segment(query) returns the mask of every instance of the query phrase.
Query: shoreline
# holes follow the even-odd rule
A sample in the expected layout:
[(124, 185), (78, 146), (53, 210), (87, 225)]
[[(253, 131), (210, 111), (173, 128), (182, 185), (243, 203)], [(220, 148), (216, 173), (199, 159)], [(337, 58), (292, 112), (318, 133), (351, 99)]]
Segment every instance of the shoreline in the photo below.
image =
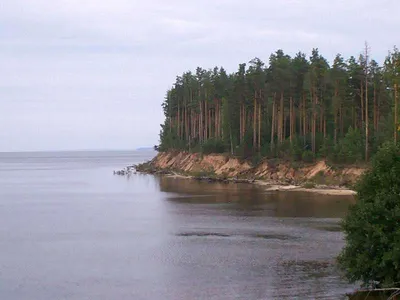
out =
[(148, 165), (144, 169), (142, 165), (149, 164), (149, 162), (139, 165), (130, 166), (125, 169), (118, 171), (114, 171), (114, 175), (127, 176), (137, 173), (162, 176), (178, 179), (202, 181), (206, 181), (212, 183), (235, 184), (253, 184), (261, 187), (265, 187), (265, 192), (304, 192), (332, 196), (353, 196), (357, 194), (354, 190), (337, 186), (317, 185), (311, 188), (307, 188), (303, 186), (281, 182), (275, 182), (264, 180), (255, 180), (231, 178), (213, 177), (186, 175), (175, 171), (159, 170), (153, 168), (149, 168)]
[(137, 165), (129, 166), (120, 171), (113, 171), (115, 175), (129, 175), (135, 173), (151, 174), (183, 179), (229, 184), (230, 183), (238, 183), (253, 184), (264, 187), (267, 192), (291, 191), (298, 192), (307, 192), (324, 195), (341, 196), (353, 196), (357, 193), (351, 188), (367, 168), (353, 165), (349, 166), (329, 165), (325, 160), (318, 160), (312, 163), (306, 163), (272, 159), (264, 159), (255, 165), (250, 161), (222, 154), (212, 154), (204, 155), (196, 153), (169, 151), (171, 152), (159, 152), (152, 160)]
[[(258, 186), (265, 187), (265, 191), (272, 192), (305, 192), (318, 194), (332, 196), (352, 196), (357, 195), (355, 191), (347, 188), (343, 188), (336, 186), (318, 186), (318, 185), (313, 188), (307, 188), (297, 185), (289, 185), (282, 183), (274, 183), (263, 180), (258, 180), (238, 181), (233, 178), (229, 178), (218, 180), (213, 180), (209, 178), (198, 178), (193, 176), (187, 175), (176, 174), (159, 174), (159, 175), (168, 177), (173, 178), (191, 180), (203, 180), (203, 181), (207, 180), (211, 182), (223, 182), (227, 184), (231, 183), (235, 184), (240, 183), (253, 184)], [(150, 174), (151, 173), (139, 172), (140, 173)]]

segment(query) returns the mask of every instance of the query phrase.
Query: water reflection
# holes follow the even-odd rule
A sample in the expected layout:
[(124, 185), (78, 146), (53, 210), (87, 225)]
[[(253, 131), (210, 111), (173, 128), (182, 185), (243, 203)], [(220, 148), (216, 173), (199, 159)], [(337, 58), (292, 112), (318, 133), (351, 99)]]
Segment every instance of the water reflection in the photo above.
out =
[(344, 216), (349, 205), (354, 202), (354, 196), (336, 196), (316, 194), (307, 192), (267, 192), (264, 187), (248, 184), (231, 184), (200, 182), (199, 181), (168, 177), (160, 177), (158, 179), (161, 191), (173, 194), (168, 197), (168, 200), (180, 203), (203, 204), (231, 204), (228, 206), (221, 206), (221, 208), (226, 209), (249, 213), (256, 216), (290, 217), (315, 218), (340, 218)]
[[(171, 285), (184, 294), (173, 296), (179, 299), (199, 298), (208, 299), (330, 299), (340, 298), (353, 288), (343, 281), (336, 268), (335, 258), (344, 244), (339, 225), (339, 218), (345, 215), (349, 205), (355, 201), (353, 197), (339, 197), (320, 195), (304, 192), (266, 192), (265, 188), (253, 185), (209, 183), (170, 177), (156, 178), (161, 191), (165, 193), (169, 218), (169, 225), (176, 240), (174, 247), (177, 258), (176, 264), (181, 266), (178, 272), (172, 272), (180, 286)], [(182, 283), (189, 287), (182, 290)], [(193, 286), (193, 280), (197, 282), (197, 286)]]
[(9, 300), (30, 299), (119, 299), (171, 299), (340, 299), (351, 287), (340, 278), (335, 268), (335, 257), (343, 245), (343, 238), (338, 225), (339, 217), (343, 216), (353, 199), (349, 197), (335, 198), (307, 193), (268, 193), (263, 188), (252, 185), (216, 184), (137, 174), (129, 177), (112, 176), (112, 171), (123, 166), (149, 159), (139, 154), (133, 156), (123, 153), (64, 154), (56, 153), (38, 157), (16, 155), (0, 159), (0, 254), (0, 298)]

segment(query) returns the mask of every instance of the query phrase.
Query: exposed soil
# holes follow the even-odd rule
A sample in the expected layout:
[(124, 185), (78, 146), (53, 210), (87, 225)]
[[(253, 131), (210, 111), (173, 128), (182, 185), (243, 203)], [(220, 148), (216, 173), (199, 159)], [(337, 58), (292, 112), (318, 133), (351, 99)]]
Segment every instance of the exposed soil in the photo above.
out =
[(308, 164), (272, 159), (265, 159), (255, 166), (249, 161), (236, 158), (221, 154), (202, 155), (198, 153), (178, 152), (161, 152), (152, 160), (146, 164), (145, 168), (139, 166), (138, 171), (164, 173), (168, 173), (174, 176), (185, 176), (199, 178), (206, 178), (220, 180), (246, 180), (252, 183), (268, 186), (267, 190), (280, 190), (311, 191), (326, 194), (342, 195), (355, 194), (350, 188), (364, 172), (365, 168), (352, 166), (346, 167), (334, 167), (330, 166), (323, 160)]

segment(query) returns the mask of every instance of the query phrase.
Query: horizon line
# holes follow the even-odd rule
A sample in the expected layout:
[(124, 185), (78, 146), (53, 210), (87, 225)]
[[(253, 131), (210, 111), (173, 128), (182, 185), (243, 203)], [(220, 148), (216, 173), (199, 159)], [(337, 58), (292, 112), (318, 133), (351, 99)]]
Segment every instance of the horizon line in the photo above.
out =
[(135, 148), (119, 148), (91, 149), (68, 149), (48, 150), (10, 150), (4, 151), (0, 150), (0, 153), (34, 153), (53, 152), (103, 152), (108, 151), (112, 152), (127, 151), (139, 151), (143, 149), (154, 150), (154, 148), (152, 147), (139, 147)]

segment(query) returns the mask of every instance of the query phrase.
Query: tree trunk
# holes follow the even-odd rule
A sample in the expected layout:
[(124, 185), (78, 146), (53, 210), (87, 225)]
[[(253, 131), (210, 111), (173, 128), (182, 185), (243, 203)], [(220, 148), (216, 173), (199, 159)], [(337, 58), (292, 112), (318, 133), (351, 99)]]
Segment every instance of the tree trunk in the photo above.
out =
[[(220, 133), (220, 137), (223, 137), (224, 133), (223, 118), (223, 110), (221, 109), (223, 105), (222, 100), (220, 100), (219, 113), (219, 123)], [(230, 124), (232, 123), (230, 121), (229, 124)], [(226, 101), (228, 101), (227, 99)], [(231, 126), (231, 125), (230, 126), (231, 129)], [(230, 134), (231, 136), (231, 133)], [(230, 130), (232, 129), (229, 130), (232, 131)]]
[(199, 140), (201, 144), (203, 141), (203, 125), (202, 127), (203, 121), (203, 102), (204, 101), (200, 100), (200, 106), (199, 123)]
[(336, 81), (335, 92), (334, 91), (335, 98), (335, 102), (336, 102), (334, 106), (334, 112), (333, 110), (334, 116), (334, 143), (336, 146), (337, 142), (337, 137), (338, 119), (337, 103), (338, 101), (338, 81)]
[(205, 124), (204, 137), (204, 141), (207, 141), (208, 139), (208, 105), (207, 100), (204, 101), (205, 105), (204, 111), (205, 119)]
[(214, 135), (215, 139), (218, 139), (218, 116), (217, 118), (218, 114), (218, 103), (216, 99), (214, 101), (215, 105), (214, 114)]
[(242, 104), (240, 104), (240, 108), (239, 121), (239, 143), (242, 144)]
[(279, 123), (280, 131), (280, 144), (282, 144), (284, 139), (285, 131), (284, 133), (284, 128), (283, 128), (285, 124), (284, 123), (284, 94), (282, 90), (281, 94), (280, 105), (280, 125)]
[(213, 137), (214, 132), (213, 129), (213, 110), (210, 104), (208, 115), (208, 120), (209, 124), (208, 122), (209, 132), (209, 139), (212, 139)]
[(261, 103), (259, 103), (258, 114), (259, 114), (258, 119), (258, 149), (261, 150)]
[(299, 134), (300, 136), (304, 135), (303, 126), (303, 105), (300, 99), (299, 104)]
[(209, 122), (209, 138), (212, 138), (213, 137), (212, 124), (212, 110), (213, 109), (209, 108), (209, 120), (208, 118)]
[(189, 110), (188, 117), (189, 121), (188, 119), (189, 127), (189, 138), (192, 137), (193, 137), (193, 112), (189, 107), (188, 111)]
[(286, 139), (287, 125), (287, 117), (286, 113), (283, 117), (283, 132), (282, 130), (283, 136), (282, 138), (282, 142), (283, 144)]
[(306, 143), (307, 130), (307, 126), (306, 115), (307, 115), (306, 110), (306, 95), (307, 94), (303, 93), (303, 138), (304, 146)]
[(378, 93), (377, 98), (377, 116), (376, 131), (379, 132), (380, 128), (380, 96)]
[(362, 127), (364, 124), (364, 100), (365, 102), (364, 95), (364, 91), (363, 82), (361, 82), (360, 92), (361, 112), (361, 124), (360, 129), (362, 129)]
[(232, 155), (234, 155), (233, 143), (232, 134), (232, 130), (231, 125), (230, 123), (229, 129), (230, 133), (229, 131), (230, 137), (231, 152)]
[(312, 152), (315, 152), (314, 146), (315, 138), (314, 130), (315, 126), (315, 102), (314, 87), (312, 90), (312, 96), (311, 94), (312, 100), (311, 98), (312, 103), (311, 124), (311, 146)]
[(368, 104), (368, 75), (366, 71), (365, 82), (365, 135), (366, 133), (365, 142), (365, 160), (368, 161), (369, 151), (369, 123)]
[(292, 119), (292, 138), (294, 138), (297, 134), (296, 135), (297, 129), (297, 118), (295, 106), (293, 99), (292, 101), (292, 116), (293, 114)]
[(290, 104), (289, 113), (290, 117), (289, 115), (290, 131), (289, 129), (290, 133), (290, 136), (289, 137), (291, 145), (293, 141), (292, 142), (293, 128), (293, 101), (291, 96), (290, 98)]
[[(187, 129), (187, 134), (188, 144), (190, 148), (191, 127), (192, 129), (191, 122), (191, 110), (188, 104), (191, 103), (191, 98), (189, 98), (189, 101), (190, 102), (186, 104), (186, 113), (187, 121), (186, 119)], [(191, 95), (191, 91), (190, 94)]]
[(217, 106), (218, 109), (217, 114), (217, 129), (218, 127), (217, 133), (218, 139), (221, 139), (221, 132), (220, 119), (221, 115), (220, 117), (221, 105), (221, 101), (222, 100), (218, 99)]
[(219, 118), (219, 114), (220, 106), (219, 101), (221, 100), (217, 99), (216, 105), (215, 118), (215, 129), (216, 127), (215, 132), (216, 130), (215, 134), (217, 139), (220, 139), (220, 135)]
[(397, 117), (397, 113), (398, 109), (397, 104), (397, 86), (398, 85), (394, 84), (394, 142), (397, 143), (397, 122), (398, 124)]
[(378, 132), (377, 127), (377, 109), (376, 92), (376, 84), (374, 83), (373, 100), (373, 122), (375, 137), (377, 133)]
[(244, 114), (245, 114), (244, 110), (244, 106), (242, 103), (241, 108), (241, 129), (240, 136), (241, 144), (243, 144), (244, 140)]
[(271, 154), (273, 153), (274, 149), (274, 144), (275, 126), (275, 94), (274, 95), (272, 105), (272, 113), (271, 130), (271, 140), (270, 144), (271, 150)]
[[(220, 128), (219, 134), (220, 138), (222, 138), (224, 134), (223, 119), (222, 119), (223, 117), (221, 108), (223, 104), (222, 105), (222, 101), (220, 98), (219, 105), (219, 130)], [(230, 131), (230, 135), (232, 134)], [(231, 123), (230, 121), (229, 123)], [(231, 124), (230, 127), (231, 128)], [(231, 131), (231, 129), (229, 130)]]
[(339, 117), (340, 127), (339, 125), (340, 129), (339, 127), (340, 131), (340, 136), (343, 136), (344, 127), (343, 122), (343, 111), (342, 104), (340, 104), (339, 113)]
[(180, 127), (180, 106), (178, 101), (178, 135), (179, 139), (181, 138)]
[(317, 101), (317, 97), (314, 91), (313, 111), (312, 124), (312, 149), (313, 153), (316, 153), (316, 133), (317, 113), (316, 109)]
[(258, 107), (257, 100), (257, 94), (255, 90), (254, 101), (254, 105), (253, 122), (253, 148), (255, 149), (257, 145), (257, 130), (256, 132), (257, 124), (257, 105)]
[(222, 133), (221, 122), (221, 99), (218, 99), (218, 103), (217, 101), (218, 107), (218, 119), (217, 123), (218, 133), (218, 138), (220, 139), (222, 138), (222, 134), (220, 133)]
[(190, 129), (191, 127), (190, 135), (192, 139), (196, 139), (196, 124), (197, 120), (196, 117), (196, 113), (193, 107), (192, 109), (191, 107), (190, 112)]
[(187, 113), (186, 102), (185, 100), (183, 111), (183, 135), (185, 140), (187, 141), (187, 128), (186, 123), (187, 125)]
[(194, 134), (195, 136), (198, 140), (200, 143), (200, 137), (199, 122), (199, 114), (195, 112), (195, 130)]
[(320, 111), (319, 128), (319, 132), (321, 133), (323, 132), (323, 128), (324, 112), (322, 106), (322, 102), (321, 104)]
[(241, 146), (243, 142), (243, 104), (241, 104), (240, 107), (240, 135), (239, 133), (240, 141)]
[(242, 119), (243, 117), (242, 124), (242, 141), (244, 144), (245, 139), (246, 123), (246, 112), (245, 105), (243, 105), (243, 110)]

